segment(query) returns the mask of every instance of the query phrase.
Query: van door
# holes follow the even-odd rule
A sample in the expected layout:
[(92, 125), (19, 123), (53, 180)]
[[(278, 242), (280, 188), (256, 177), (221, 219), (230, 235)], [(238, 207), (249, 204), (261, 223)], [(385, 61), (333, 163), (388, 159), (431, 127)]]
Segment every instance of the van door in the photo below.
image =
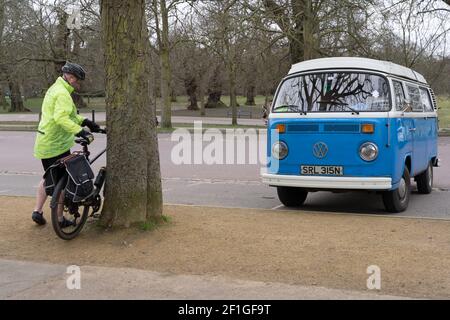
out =
[[(406, 156), (408, 154), (412, 156), (413, 147), (414, 135), (413, 135), (415, 127), (413, 119), (409, 115), (411, 111), (410, 106), (406, 105), (406, 97), (404, 87), (402, 82), (396, 80), (392, 80), (394, 92), (395, 106), (397, 111), (403, 112), (401, 117), (397, 118), (395, 126), (397, 133), (398, 148), (401, 154)], [(400, 178), (403, 168), (403, 161), (400, 167), (398, 168), (400, 176), (395, 178), (401, 179)], [(402, 161), (405, 159), (402, 159), (398, 161)]]
[(428, 142), (427, 121), (424, 111), (420, 92), (418, 86), (410, 83), (406, 83), (407, 92), (411, 103), (411, 111), (410, 115), (414, 124), (414, 128), (411, 129), (413, 138), (413, 148), (411, 165), (412, 169), (411, 176), (414, 176), (426, 170), (428, 163), (428, 153), (427, 146)]
[(432, 101), (428, 88), (424, 87), (420, 87), (421, 102), (425, 113), (425, 121), (424, 125), (425, 125), (424, 131), (425, 137), (427, 141), (427, 160), (430, 161), (433, 157), (437, 155), (438, 126), (437, 122), (437, 118)]

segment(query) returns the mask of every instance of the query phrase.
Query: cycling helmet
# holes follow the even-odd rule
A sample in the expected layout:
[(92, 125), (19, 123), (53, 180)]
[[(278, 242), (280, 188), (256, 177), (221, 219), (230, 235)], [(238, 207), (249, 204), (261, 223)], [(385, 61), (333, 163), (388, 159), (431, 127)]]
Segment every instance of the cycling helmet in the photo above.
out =
[(83, 80), (85, 79), (85, 72), (83, 68), (79, 65), (74, 63), (69, 62), (65, 62), (67, 63), (62, 67), (62, 72), (71, 74), (77, 77), (78, 79)]

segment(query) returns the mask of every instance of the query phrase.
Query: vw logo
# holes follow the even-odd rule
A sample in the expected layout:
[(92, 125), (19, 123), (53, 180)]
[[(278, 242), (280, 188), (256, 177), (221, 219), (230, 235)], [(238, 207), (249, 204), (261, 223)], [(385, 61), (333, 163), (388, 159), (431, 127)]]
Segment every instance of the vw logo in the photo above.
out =
[(313, 149), (313, 153), (315, 157), (320, 158), (320, 159), (325, 157), (327, 155), (328, 151), (328, 147), (325, 143), (321, 142), (317, 142), (319, 143), (314, 144)]

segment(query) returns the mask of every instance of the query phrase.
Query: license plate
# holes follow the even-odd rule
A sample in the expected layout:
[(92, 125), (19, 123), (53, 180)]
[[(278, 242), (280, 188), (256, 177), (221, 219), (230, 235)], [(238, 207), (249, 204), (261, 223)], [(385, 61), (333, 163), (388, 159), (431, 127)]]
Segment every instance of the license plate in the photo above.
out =
[(342, 166), (314, 166), (302, 165), (301, 168), (301, 174), (304, 175), (343, 175), (344, 171)]

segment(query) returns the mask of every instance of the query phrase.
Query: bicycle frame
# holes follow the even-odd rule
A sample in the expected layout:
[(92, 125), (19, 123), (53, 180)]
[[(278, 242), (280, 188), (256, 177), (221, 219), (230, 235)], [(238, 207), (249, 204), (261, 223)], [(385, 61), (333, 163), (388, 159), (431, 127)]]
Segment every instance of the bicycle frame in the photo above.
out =
[(86, 157), (90, 164), (92, 164), (101, 156), (105, 153), (107, 149), (106, 148), (94, 157), (95, 158), (91, 160), (89, 159), (90, 155), (90, 151), (88, 149), (87, 145), (83, 144), (82, 143), (83, 149), (83, 153)]
[[(83, 154), (84, 154), (86, 158), (91, 165), (101, 156), (105, 153), (107, 149), (106, 148), (104, 149), (91, 160), (89, 158), (91, 153), (90, 152), (88, 148), (88, 143), (84, 141), (80, 140), (77, 139), (77, 143), (81, 144), (83, 148), (82, 152), (79, 152)], [(98, 197), (103, 186), (103, 180), (100, 186), (96, 185), (95, 184), (95, 189), (93, 193), (89, 198), (88, 202), (93, 200), (92, 204), (93, 208), (95, 205), (95, 200), (100, 201), (101, 201)], [(93, 213), (95, 213), (96, 212), (95, 208)], [(107, 132), (102, 132), (105, 133)]]

